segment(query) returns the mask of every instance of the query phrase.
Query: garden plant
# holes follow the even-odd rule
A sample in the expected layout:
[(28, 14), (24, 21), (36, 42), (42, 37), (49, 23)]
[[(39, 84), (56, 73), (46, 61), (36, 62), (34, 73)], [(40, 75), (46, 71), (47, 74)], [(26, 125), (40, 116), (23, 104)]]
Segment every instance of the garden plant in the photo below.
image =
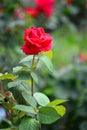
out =
[[(40, 83), (39, 84), (40, 81), (38, 77), (38, 70), (42, 68), (44, 64), (51, 73), (53, 70), (53, 66), (51, 62), (51, 60), (49, 56), (52, 52), (52, 36), (51, 38), (50, 34), (46, 33), (42, 27), (36, 28), (37, 27), (32, 27), (30, 28), (25, 29), (24, 34), (24, 41), (25, 41), (24, 45), (22, 45), (21, 49), (27, 56), (20, 60), (22, 61), (19, 62), (19, 66), (14, 67), (12, 73), (0, 73), (0, 80), (11, 80), (11, 82), (8, 82), (8, 85), (9, 91), (3, 92), (3, 88), (2, 91), (0, 93), (0, 103), (3, 108), (5, 108), (7, 115), (7, 117), (2, 119), (2, 124), (1, 128), (3, 129), (7, 127), (8, 129), (14, 129), (25, 130), (23, 129), (30, 130), (40, 130), (41, 128), (41, 124), (49, 124), (53, 123), (62, 117), (65, 113), (65, 108), (61, 103), (65, 102), (68, 100), (56, 99), (50, 102), (50, 99), (43, 93), (35, 91), (38, 89), (35, 89), (36, 85), (36, 83), (38, 87)], [(21, 104), (10, 90), (11, 88), (18, 88), (20, 92), (20, 95), (17, 95), (22, 99), (21, 102)], [(27, 74), (26, 75), (26, 79), (23, 78), (23, 73)], [(3, 123), (7, 123), (7, 126), (5, 125), (3, 125)], [(17, 90), (15, 89), (15, 94)]]
[[(0, 0), (0, 130), (29, 129), (54, 130), (87, 130), (87, 0)], [(67, 108), (66, 114), (64, 116), (65, 108)], [(43, 49), (41, 44), (44, 40)]]

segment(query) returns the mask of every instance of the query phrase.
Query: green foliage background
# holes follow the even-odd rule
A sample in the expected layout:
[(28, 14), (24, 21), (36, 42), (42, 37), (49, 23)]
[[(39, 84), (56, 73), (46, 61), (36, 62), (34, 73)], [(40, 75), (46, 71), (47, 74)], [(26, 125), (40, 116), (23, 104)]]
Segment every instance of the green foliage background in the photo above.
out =
[[(52, 125), (48, 125), (48, 126), (43, 125), (42, 130), (86, 130), (87, 128), (87, 111), (86, 113), (87, 107), (87, 62), (83, 63), (79, 58), (79, 54), (82, 53), (86, 55), (87, 57), (87, 13), (86, 4), (87, 4), (85, 0), (75, 0), (74, 3), (65, 6), (64, 1), (62, 0), (56, 0), (55, 10), (54, 14), (50, 20), (46, 19), (42, 13), (37, 19), (35, 19), (28, 15), (27, 16), (26, 14), (24, 19), (14, 18), (13, 13), (15, 8), (19, 8), (20, 6), (25, 7), (26, 7), (27, 3), (28, 2), (30, 6), (31, 1), (19, 0), (1, 0), (0, 3), (0, 7), (4, 8), (5, 9), (3, 13), (4, 14), (0, 13), (0, 73), (8, 72), (12, 72), (12, 67), (15, 67), (20, 59), (24, 56), (20, 50), (20, 48), (24, 41), (23, 40), (23, 34), (24, 28), (34, 26), (40, 26), (44, 27), (46, 31), (50, 33), (53, 37), (53, 56), (52, 60), (54, 65), (54, 73), (50, 74), (46, 71), (40, 70), (39, 74), (40, 86), (42, 86), (36, 89), (39, 90), (43, 92), (48, 95), (51, 100), (55, 99), (56, 98), (67, 99), (69, 100), (65, 105), (67, 109), (66, 115), (57, 122)], [(7, 81), (3, 83), (4, 91), (8, 90), (7, 89), (6, 85)], [(3, 124), (0, 124), (1, 126), (8, 125), (8, 121), (7, 124), (3, 122)], [(19, 96), (19, 101), (21, 102), (20, 98)], [(15, 97), (17, 94), (16, 92)], [(16, 90), (11, 90), (14, 91)]]

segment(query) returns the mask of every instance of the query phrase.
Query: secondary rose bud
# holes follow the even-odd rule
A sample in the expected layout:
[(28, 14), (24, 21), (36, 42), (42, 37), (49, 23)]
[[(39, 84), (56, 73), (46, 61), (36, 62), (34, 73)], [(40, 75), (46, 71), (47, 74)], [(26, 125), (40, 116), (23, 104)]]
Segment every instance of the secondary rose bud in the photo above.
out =
[(45, 52), (52, 49), (52, 38), (49, 34), (45, 32), (43, 28), (39, 27), (41, 28), (38, 28), (33, 27), (26, 29), (24, 32), (24, 39), (25, 43), (21, 48), (23, 52), (27, 55), (35, 55), (41, 52)]
[(49, 18), (53, 15), (54, 9), (55, 0), (34, 0), (34, 2), (36, 6), (35, 8), (29, 7), (24, 9), (26, 10), (24, 10), (25, 12), (26, 13), (32, 16), (33, 17), (37, 17), (39, 13), (44, 13), (47, 19), (48, 18)]
[(79, 57), (82, 62), (87, 62), (87, 56), (85, 54), (81, 53), (80, 52)]
[(21, 7), (14, 9), (14, 14), (13, 14), (15, 18), (22, 19), (24, 19), (24, 15), (23, 11)]
[(0, 13), (4, 12), (3, 11), (3, 8), (0, 8)]
[(51, 16), (52, 16), (52, 15), (54, 11), (54, 6), (55, 0), (35, 0), (36, 6), (37, 4), (37, 9), (43, 12), (47, 18)]
[(32, 16), (33, 17), (37, 17), (38, 13), (39, 15), (39, 10), (32, 8), (29, 7), (24, 9), (25, 13), (26, 13)]
[(67, 4), (72, 4), (74, 1), (75, 0), (67, 0)]

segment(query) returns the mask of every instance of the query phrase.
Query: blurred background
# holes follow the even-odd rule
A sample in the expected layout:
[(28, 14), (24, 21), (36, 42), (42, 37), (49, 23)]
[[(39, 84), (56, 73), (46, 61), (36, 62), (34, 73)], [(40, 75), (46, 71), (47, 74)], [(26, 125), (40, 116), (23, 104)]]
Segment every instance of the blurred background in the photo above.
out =
[[(39, 75), (40, 81), (40, 86), (38, 86), (39, 91), (41, 91), (47, 95), (52, 100), (56, 98), (61, 99), (68, 99), (69, 101), (65, 104), (66, 108), (66, 112), (65, 116), (55, 123), (47, 126), (43, 125), (41, 130), (87, 130), (87, 0), (0, 0), (0, 73), (12, 72), (12, 67), (15, 67), (20, 59), (25, 56), (20, 49), (21, 46), (24, 42), (23, 34), (25, 28), (33, 26), (38, 27), (44, 27), (46, 32), (51, 34), (53, 38), (53, 54), (52, 61), (54, 65), (54, 72), (50, 74), (46, 70), (45, 72), (41, 70)], [(2, 110), (2, 107), (0, 107), (0, 122), (6, 114), (5, 110)], [(7, 125), (0, 123), (0, 127)], [(1, 82), (0, 84), (0, 90), (1, 88)], [(3, 89), (7, 89), (5, 86)]]

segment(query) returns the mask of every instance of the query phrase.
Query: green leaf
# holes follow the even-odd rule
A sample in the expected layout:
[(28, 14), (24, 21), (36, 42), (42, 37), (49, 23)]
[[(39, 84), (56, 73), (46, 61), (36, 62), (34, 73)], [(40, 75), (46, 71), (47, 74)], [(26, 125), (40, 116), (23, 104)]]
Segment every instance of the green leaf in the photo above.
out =
[(45, 55), (40, 57), (42, 58), (40, 59), (46, 66), (50, 72), (53, 72), (53, 65), (49, 57)]
[(69, 100), (65, 100), (57, 99), (53, 101), (48, 104), (48, 106), (55, 106), (68, 101)]
[(0, 130), (5, 130), (11, 128), (12, 124), (10, 120), (5, 119), (1, 121), (0, 122)]
[(25, 117), (21, 122), (19, 126), (19, 130), (40, 130), (40, 125), (39, 121), (35, 120), (37, 119), (32, 119), (28, 117)]
[(27, 92), (23, 92), (22, 94), (27, 103), (33, 107), (36, 108), (37, 106), (36, 100), (33, 98), (35, 97), (33, 97)]
[(39, 105), (44, 106), (46, 106), (49, 102), (50, 104), (50, 101), (48, 97), (44, 94), (39, 92), (35, 92), (37, 93), (34, 93), (34, 96)]
[(19, 76), (15, 76), (12, 74), (5, 73), (5, 74), (0, 73), (0, 80), (9, 79), (9, 80), (13, 80), (17, 78)]
[(53, 55), (53, 51), (51, 50), (45, 52), (41, 52), (46, 55), (51, 59), (52, 59)]
[(3, 100), (4, 97), (0, 92), (0, 98), (2, 98)]
[(1, 76), (4, 74), (0, 73), (0, 77)]
[(0, 92), (0, 102), (2, 102), (4, 98), (4, 97)]
[(21, 81), (15, 81), (13, 82), (9, 82), (8, 84), (8, 88), (16, 87), (17, 86), (21, 84), (23, 82)]
[(19, 63), (27, 62), (28, 61), (32, 60), (33, 56), (26, 56), (26, 57), (22, 59)]
[(38, 84), (39, 82), (38, 83), (38, 78), (35, 73), (31, 72), (31, 75), (34, 81)]
[(60, 118), (60, 117), (56, 111), (53, 107), (43, 107), (39, 109), (38, 116), (38, 120), (43, 124), (50, 124), (54, 122)]
[(21, 70), (23, 67), (21, 66), (17, 66), (13, 68), (13, 72), (17, 72)]
[(36, 113), (32, 107), (24, 105), (16, 105), (12, 108), (22, 111), (27, 112), (32, 114), (36, 114)]
[(57, 112), (60, 116), (63, 116), (65, 114), (66, 110), (66, 108), (62, 105), (58, 106), (56, 106), (54, 107)]
[(26, 112), (20, 111), (19, 116), (21, 118), (23, 118), (26, 114)]
[(30, 70), (29, 67), (28, 67), (16, 66), (18, 67), (14, 67), (13, 70), (14, 73), (21, 71), (29, 71)]

